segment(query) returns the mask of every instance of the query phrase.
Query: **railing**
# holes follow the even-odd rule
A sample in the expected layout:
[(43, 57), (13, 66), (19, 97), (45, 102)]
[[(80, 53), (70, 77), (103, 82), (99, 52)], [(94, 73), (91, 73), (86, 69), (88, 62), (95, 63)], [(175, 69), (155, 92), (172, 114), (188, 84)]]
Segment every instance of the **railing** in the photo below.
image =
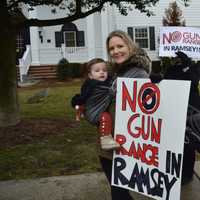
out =
[(65, 52), (65, 53), (70, 54), (76, 54), (80, 52), (81, 50), (81, 52), (86, 49), (88, 48), (86, 47), (63, 47), (62, 45), (62, 47)]
[(39, 51), (40, 59), (40, 63), (41, 65), (54, 64), (58, 64), (58, 63), (62, 58), (66, 58), (69, 62), (84, 62), (88, 61), (88, 48), (86, 47), (76, 47), (72, 48), (70, 47), (66, 47), (62, 48), (58, 47), (56, 48), (40, 48)]
[(27, 45), (26, 48), (26, 50), (22, 58), (20, 59), (19, 60), (19, 68), (20, 76), (20, 80), (22, 83), (24, 78), (28, 73), (28, 71), (31, 64), (32, 59), (31, 56), (31, 50), (30, 45)]
[(88, 50), (87, 47), (65, 47), (65, 44), (62, 44), (61, 49), (61, 51), (64, 57), (68, 56), (66, 55), (68, 54), (73, 55), (77, 55), (81, 53), (83, 53), (83, 52)]
[[(92, 49), (90, 47), (90, 50), (87, 46), (83, 47), (65, 47), (63, 44), (62, 47), (58, 47), (56, 48), (52, 47), (39, 48), (39, 50), (34, 50), (36, 51), (40, 51), (36, 53), (39, 54), (39, 64), (42, 65), (55, 65), (59, 63), (59, 62), (62, 58), (66, 58), (69, 62), (79, 62), (81, 63), (86, 62), (92, 58), (95, 57), (102, 57), (102, 47), (96, 47)], [(95, 53), (93, 54), (95, 55), (91, 57), (89, 54), (91, 52)], [(32, 53), (33, 56), (34, 54), (34, 52), (30, 52)], [(31, 61), (34, 63), (34, 60)]]
[(64, 50), (64, 55), (63, 53), (64, 58), (65, 58), (69, 61), (74, 62), (78, 62), (76, 61), (80, 62), (87, 61), (88, 59), (88, 48), (86, 47), (65, 47)]

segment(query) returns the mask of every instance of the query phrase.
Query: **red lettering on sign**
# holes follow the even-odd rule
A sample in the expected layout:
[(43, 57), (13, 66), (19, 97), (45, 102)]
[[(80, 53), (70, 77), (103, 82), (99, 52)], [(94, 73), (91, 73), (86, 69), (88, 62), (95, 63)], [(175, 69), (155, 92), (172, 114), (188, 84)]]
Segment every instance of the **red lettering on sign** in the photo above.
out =
[(127, 103), (128, 103), (133, 113), (134, 111), (135, 113), (136, 108), (136, 104), (137, 88), (137, 83), (135, 80), (133, 83), (133, 92), (132, 99), (127, 88), (124, 82), (122, 82), (122, 110), (125, 111), (126, 109)]
[[(153, 165), (157, 167), (158, 167), (158, 147), (156, 147), (150, 144), (143, 144), (137, 143), (137, 144), (133, 141), (131, 144), (129, 149), (127, 150), (125, 147), (121, 146), (122, 147), (118, 150), (116, 150), (116, 154), (126, 155), (130, 157), (133, 157), (138, 160), (141, 160), (141, 162), (145, 163), (148, 165)], [(121, 145), (122, 145), (126, 143), (126, 139), (124, 135), (116, 135), (116, 141)]]
[(142, 112), (146, 114), (153, 114), (159, 108), (160, 102), (160, 91), (158, 87), (154, 84), (149, 82), (148, 83), (144, 83), (139, 89), (139, 91), (137, 91), (137, 81), (134, 81), (133, 83), (132, 92), (129, 93), (129, 90), (128, 90), (126, 85), (125, 82), (122, 82), (122, 111), (126, 111), (127, 110), (127, 106), (129, 106), (132, 112), (136, 112), (136, 105), (138, 104), (139, 107)]
[[(140, 114), (136, 113), (129, 118), (127, 126), (127, 130), (130, 135), (135, 138), (143, 137), (142, 138), (142, 139), (147, 140), (149, 139), (154, 142), (159, 143), (160, 143), (161, 127), (162, 123), (162, 119), (158, 119), (156, 123), (153, 117), (149, 116), (142, 115), (142, 117)], [(139, 125), (136, 126), (136, 121)]]

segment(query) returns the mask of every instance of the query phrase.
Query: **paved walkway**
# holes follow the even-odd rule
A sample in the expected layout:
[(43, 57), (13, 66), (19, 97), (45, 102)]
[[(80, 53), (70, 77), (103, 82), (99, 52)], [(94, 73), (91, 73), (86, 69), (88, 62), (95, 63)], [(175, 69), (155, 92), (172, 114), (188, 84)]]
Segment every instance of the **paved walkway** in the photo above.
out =
[[(93, 174), (88, 174), (65, 176), (55, 177), (35, 179), (31, 180), (7, 181), (0, 182), (0, 200), (110, 200), (110, 193), (108, 184), (106, 179), (103, 173), (91, 173)], [(200, 179), (199, 180), (195, 174), (193, 181), (187, 185), (182, 187), (181, 196), (181, 200), (200, 200)], [(152, 198), (148, 198), (134, 193), (133, 194), (136, 200), (149, 200)], [(200, 177), (200, 161), (196, 166), (195, 172), (196, 171)]]

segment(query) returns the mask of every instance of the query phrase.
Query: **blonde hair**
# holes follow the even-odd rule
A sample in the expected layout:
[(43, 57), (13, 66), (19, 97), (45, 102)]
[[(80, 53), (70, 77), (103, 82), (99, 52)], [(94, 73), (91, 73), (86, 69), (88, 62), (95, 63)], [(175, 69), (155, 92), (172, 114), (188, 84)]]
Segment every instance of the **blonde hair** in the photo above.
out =
[(136, 49), (138, 49), (138, 47), (137, 46), (126, 32), (120, 30), (116, 30), (112, 32), (108, 35), (106, 42), (106, 46), (108, 58), (109, 61), (112, 62), (112, 59), (110, 55), (109, 49), (109, 45), (110, 39), (114, 37), (118, 37), (122, 39), (128, 47), (130, 56), (134, 55), (136, 53)]

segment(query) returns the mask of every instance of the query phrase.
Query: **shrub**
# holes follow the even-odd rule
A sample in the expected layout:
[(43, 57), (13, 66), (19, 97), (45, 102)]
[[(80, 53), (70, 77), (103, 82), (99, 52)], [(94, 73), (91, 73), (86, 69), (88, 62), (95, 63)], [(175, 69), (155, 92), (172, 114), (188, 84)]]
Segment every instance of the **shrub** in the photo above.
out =
[(77, 78), (81, 77), (82, 65), (81, 63), (71, 63), (69, 64), (68, 73), (68, 77), (71, 78)]
[(57, 73), (58, 79), (63, 80), (65, 80), (67, 76), (67, 70), (69, 63), (65, 58), (62, 58), (59, 62), (57, 66)]
[(172, 58), (168, 57), (162, 57), (161, 62), (161, 72), (164, 73), (165, 73), (168, 68), (172, 65)]
[(83, 64), (79, 63), (70, 63), (65, 59), (64, 58), (60, 60), (57, 67), (57, 73), (58, 77), (60, 80), (64, 80), (68, 78), (78, 78), (82, 76), (82, 72)]

